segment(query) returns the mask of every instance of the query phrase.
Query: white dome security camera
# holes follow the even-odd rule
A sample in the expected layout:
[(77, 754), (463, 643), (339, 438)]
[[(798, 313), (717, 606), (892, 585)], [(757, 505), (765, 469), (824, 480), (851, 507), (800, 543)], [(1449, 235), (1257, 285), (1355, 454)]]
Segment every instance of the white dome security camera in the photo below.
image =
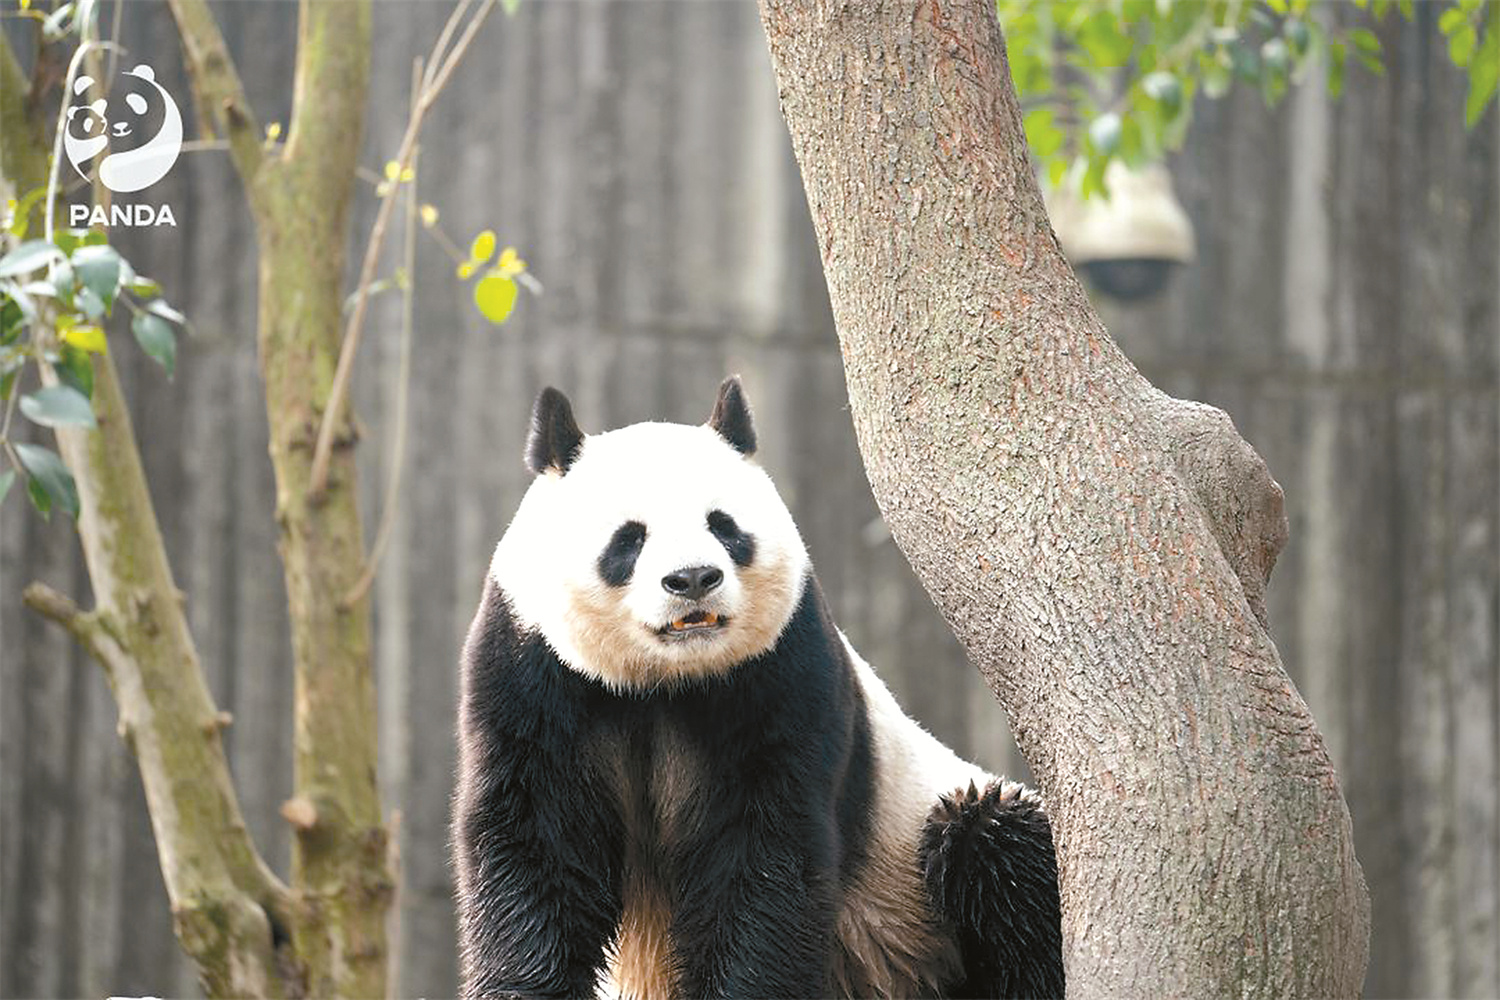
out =
[(1191, 223), (1172, 190), (1170, 176), (1165, 167), (1157, 163), (1137, 172), (1119, 161), (1112, 161), (1104, 174), (1110, 197), (1080, 198), (1076, 175), (1070, 174), (1058, 188), (1044, 187), (1047, 209), (1060, 245), (1071, 263), (1099, 292), (1124, 301), (1138, 301), (1162, 291), (1176, 266), (1187, 263), (1195, 258), (1195, 242)]

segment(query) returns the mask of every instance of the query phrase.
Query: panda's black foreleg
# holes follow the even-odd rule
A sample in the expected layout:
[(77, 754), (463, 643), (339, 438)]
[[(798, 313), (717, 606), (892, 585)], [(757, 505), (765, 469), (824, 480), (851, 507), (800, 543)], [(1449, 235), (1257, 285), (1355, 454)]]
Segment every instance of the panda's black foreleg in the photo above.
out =
[(679, 858), (672, 935), (680, 961), (682, 995), (698, 998), (769, 998), (816, 997), (828, 994), (827, 969), (836, 911), (833, 890), (835, 876), (826, 837), (821, 832), (808, 843), (798, 843), (794, 818), (778, 829), (770, 829), (769, 813), (750, 809), (742, 826), (727, 827)]
[(609, 942), (619, 922), (622, 907), (619, 853), (607, 831), (583, 809), (563, 816), (559, 798), (522, 796), (513, 793), (478, 802), (458, 816), (460, 925), (465, 998), (556, 998), (593, 996)]
[(946, 989), (951, 997), (1062, 997), (1064, 992), (1058, 876), (1050, 823), (1039, 800), (1016, 785), (996, 781), (981, 792), (973, 786), (941, 798), (929, 814), (918, 853), (929, 897), (937, 910), (955, 928), (963, 958), (963, 980)]

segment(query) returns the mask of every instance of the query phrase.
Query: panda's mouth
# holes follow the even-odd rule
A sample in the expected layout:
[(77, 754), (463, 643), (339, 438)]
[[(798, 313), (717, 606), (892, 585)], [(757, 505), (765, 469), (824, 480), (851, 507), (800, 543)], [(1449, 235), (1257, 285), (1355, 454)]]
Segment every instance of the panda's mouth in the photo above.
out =
[(692, 612), (681, 618), (674, 620), (658, 630), (658, 635), (672, 637), (698, 633), (711, 633), (726, 627), (728, 618), (714, 612), (699, 609)]

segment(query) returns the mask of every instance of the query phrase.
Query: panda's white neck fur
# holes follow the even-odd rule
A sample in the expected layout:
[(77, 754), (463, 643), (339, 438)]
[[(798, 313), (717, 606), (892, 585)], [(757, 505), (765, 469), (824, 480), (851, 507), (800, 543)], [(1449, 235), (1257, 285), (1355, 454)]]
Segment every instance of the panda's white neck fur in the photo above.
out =
[[(807, 553), (790, 514), (765, 472), (707, 427), (648, 422), (589, 437), (567, 473), (546, 472), (533, 481), (495, 552), (489, 573), (504, 592), (522, 628), (538, 631), (566, 666), (620, 689), (643, 689), (719, 673), (774, 646), (800, 600), (809, 570)], [(664, 573), (707, 560), (724, 570), (726, 580), (712, 600), (728, 622), (722, 633), (685, 642), (664, 642), (653, 630), (666, 623), (669, 599), (659, 584)], [(600, 578), (596, 563), (615, 529), (630, 519), (646, 525), (647, 540), (630, 583), (614, 588)], [(748, 566), (736, 566), (709, 532), (704, 519), (710, 510), (724, 510), (755, 539), (755, 555)]]

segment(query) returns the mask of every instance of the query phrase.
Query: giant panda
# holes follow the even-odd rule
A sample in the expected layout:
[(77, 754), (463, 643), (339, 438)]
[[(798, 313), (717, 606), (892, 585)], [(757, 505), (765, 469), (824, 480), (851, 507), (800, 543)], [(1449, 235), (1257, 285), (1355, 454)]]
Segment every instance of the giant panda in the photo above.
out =
[(793, 518), (755, 457), (756, 435), (741, 383), (726, 379), (706, 425), (643, 423), (600, 434), (583, 435), (564, 395), (549, 387), (536, 400), (525, 455), (535, 477), (496, 549), (462, 656), (458, 778), (452, 827), (464, 995), (472, 997), (582, 997), (1058, 996), (1064, 991), (1056, 865), (1047, 817), (1036, 794), (962, 760), (914, 722), (833, 623)]

